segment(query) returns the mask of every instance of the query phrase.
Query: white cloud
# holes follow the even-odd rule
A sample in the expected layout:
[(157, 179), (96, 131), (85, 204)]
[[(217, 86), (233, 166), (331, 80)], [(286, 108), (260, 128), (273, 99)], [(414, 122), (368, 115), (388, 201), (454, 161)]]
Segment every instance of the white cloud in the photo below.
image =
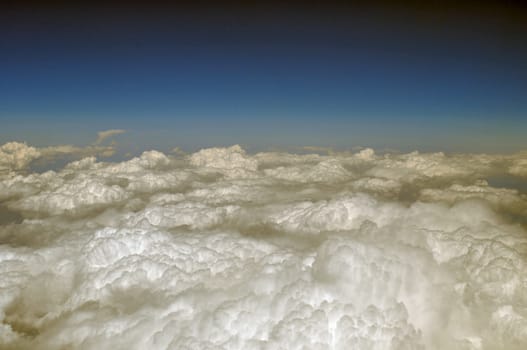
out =
[(507, 212), (521, 214), (527, 217), (527, 195), (521, 194), (516, 189), (496, 188), (489, 186), (486, 181), (480, 181), (475, 184), (466, 186), (454, 184), (446, 188), (423, 189), (421, 192), (421, 199), (431, 202), (436, 202), (440, 201), (452, 204), (462, 201), (472, 199), (480, 199), (486, 201), (495, 208), (507, 211)]
[(36, 148), (28, 146), (24, 143), (14, 142), (10, 142), (0, 146), (0, 171), (18, 170), (27, 167), (28, 164), (35, 159), (41, 156), (41, 154)]
[[(96, 145), (86, 151), (65, 146), (37, 149), (17, 142), (0, 146), (0, 216), (4, 215), (0, 229), (0, 348), (42, 349), (71, 348), (81, 349), (120, 348), (259, 349), (523, 349), (527, 344), (527, 267), (526, 196), (517, 189), (492, 187), (485, 179), (522, 174), (523, 154), (491, 155), (420, 153), (378, 155), (368, 148), (358, 153), (296, 154), (274, 152), (249, 155), (240, 146), (206, 149), (182, 158), (151, 151), (124, 162), (98, 162), (93, 155)], [(86, 158), (70, 163), (61, 170), (28, 174), (27, 167), (35, 159), (60, 152), (86, 154)], [(13, 212), (22, 219), (9, 220)], [(111, 129), (102, 138), (117, 134)]]
[(98, 133), (98, 137), (94, 144), (82, 147), (71, 145), (62, 145), (37, 148), (29, 146), (24, 143), (16, 142), (10, 142), (0, 146), (0, 174), (8, 172), (24, 170), (33, 162), (38, 160), (44, 163), (64, 156), (83, 157), (96, 156), (109, 157), (115, 154), (115, 144), (104, 146), (99, 145), (106, 139), (115, 135), (124, 133), (126, 130), (107, 130)]

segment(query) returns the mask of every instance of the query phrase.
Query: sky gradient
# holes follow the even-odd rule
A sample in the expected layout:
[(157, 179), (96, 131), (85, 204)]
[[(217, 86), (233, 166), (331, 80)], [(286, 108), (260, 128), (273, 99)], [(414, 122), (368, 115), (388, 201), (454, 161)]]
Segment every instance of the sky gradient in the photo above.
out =
[(97, 130), (126, 129), (127, 133), (119, 136), (120, 145), (132, 151), (147, 148), (168, 149), (177, 146), (187, 149), (239, 143), (256, 150), (274, 147), (325, 146), (344, 148), (367, 146), (379, 149), (505, 152), (527, 149), (527, 11), (519, 2), (469, 2), (460, 7), (452, 2), (430, 2), (434, 4), (375, 2), (369, 5), (320, 4), (306, 2), (298, 6), (285, 6), (270, 2), (263, 5), (206, 2), (171, 6), (131, 4), (81, 7), (52, 2), (3, 5), (0, 18), (0, 143), (15, 140), (42, 146), (61, 143), (84, 144), (94, 141)]

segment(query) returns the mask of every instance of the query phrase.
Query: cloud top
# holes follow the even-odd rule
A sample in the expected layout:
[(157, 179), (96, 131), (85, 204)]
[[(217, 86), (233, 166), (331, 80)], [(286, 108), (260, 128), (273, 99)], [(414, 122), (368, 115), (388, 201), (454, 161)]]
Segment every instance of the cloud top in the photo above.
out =
[[(168, 155), (154, 150), (122, 162), (103, 162), (94, 157), (107, 149), (100, 143), (123, 130), (102, 131), (94, 145), (76, 149), (72, 146), (37, 148), (14, 142), (0, 146), (0, 289), (0, 347), (10, 349), (105, 348), (138, 349), (524, 349), (527, 344), (527, 196), (520, 188), (493, 187), (496, 179), (513, 177), (524, 182), (525, 153), (505, 155), (423, 153), (377, 154), (368, 148), (357, 153), (328, 151), (323, 155), (268, 152), (249, 154), (239, 146), (205, 149), (189, 155)], [(28, 166), (33, 160), (60, 152), (75, 153), (84, 157), (52, 172), (32, 173)]]

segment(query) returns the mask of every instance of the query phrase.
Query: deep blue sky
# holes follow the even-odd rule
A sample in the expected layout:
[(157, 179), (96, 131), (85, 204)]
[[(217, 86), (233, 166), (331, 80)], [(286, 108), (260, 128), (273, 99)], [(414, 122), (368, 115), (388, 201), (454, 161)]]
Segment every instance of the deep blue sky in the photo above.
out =
[(253, 149), (310, 145), (350, 148), (357, 146), (402, 149), (499, 152), (527, 149), (527, 12), (519, 2), (467, 2), (464, 7), (438, 2), (433, 6), (380, 2), (370, 6), (321, 5), (305, 2), (301, 5), (284, 7), (271, 2), (258, 6), (241, 5), (234, 2), (165, 7), (143, 5), (71, 7), (59, 3), (6, 7), (0, 16), (0, 143), (14, 139), (40, 145), (65, 143), (84, 144), (91, 142), (99, 130), (116, 128), (129, 130), (127, 134), (119, 136), (122, 146), (134, 150), (148, 148), (169, 149), (176, 146), (191, 149), (215, 145), (243, 144)]

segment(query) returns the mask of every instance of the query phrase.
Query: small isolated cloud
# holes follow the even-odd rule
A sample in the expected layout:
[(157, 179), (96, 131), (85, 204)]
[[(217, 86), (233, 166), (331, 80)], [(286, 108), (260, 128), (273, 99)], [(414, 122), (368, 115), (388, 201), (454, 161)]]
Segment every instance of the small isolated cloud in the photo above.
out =
[[(322, 152), (313, 148), (299, 154), (280, 152), (249, 154), (239, 146), (205, 149), (189, 155), (148, 151), (135, 158), (118, 162), (98, 162), (94, 155), (113, 151), (101, 142), (123, 130), (102, 131), (94, 144), (86, 147), (64, 146), (37, 148), (21, 143), (7, 143), (0, 148), (0, 199), (0, 348), (13, 349), (372, 349), (525, 349), (527, 345), (527, 196), (521, 189), (493, 187), (491, 178), (525, 176), (525, 153), (502, 155), (425, 153), (377, 154), (369, 148), (356, 152)], [(33, 160), (73, 153), (81, 158), (55, 171), (31, 173), (28, 166)]]
[(100, 144), (107, 139), (113, 136), (125, 133), (126, 131), (127, 130), (117, 129), (110, 129), (112, 130), (107, 130), (98, 132), (98, 136), (97, 139), (94, 144), (96, 145)]

